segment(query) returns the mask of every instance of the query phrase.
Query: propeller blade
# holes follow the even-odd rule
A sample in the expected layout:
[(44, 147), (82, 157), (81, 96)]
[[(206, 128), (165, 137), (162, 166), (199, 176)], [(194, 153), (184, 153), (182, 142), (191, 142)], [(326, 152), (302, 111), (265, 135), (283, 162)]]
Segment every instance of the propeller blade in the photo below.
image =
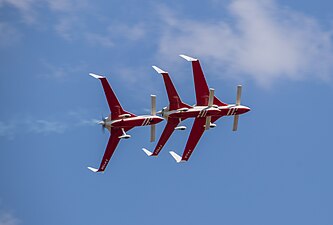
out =
[(214, 90), (215, 89), (211, 88), (209, 90), (209, 98), (208, 105), (210, 108), (213, 104), (214, 98)]
[(210, 116), (206, 117), (206, 119), (205, 130), (209, 130), (210, 129), (211, 117), (212, 116)]
[(156, 133), (156, 125), (154, 124), (152, 125), (151, 126), (151, 131), (150, 142), (154, 142), (155, 141)]
[(242, 85), (238, 85), (237, 88), (237, 93), (236, 102), (236, 106), (239, 106), (241, 102), (241, 97), (242, 89)]
[(156, 115), (156, 95), (151, 95), (151, 115), (154, 116)]
[(100, 121), (97, 123), (101, 125), (103, 134), (105, 134), (105, 130), (106, 126), (105, 128), (107, 117), (104, 117), (102, 114), (102, 118), (101, 121)]
[(239, 115), (235, 115), (234, 117), (233, 130), (233, 131), (237, 131), (238, 125)]

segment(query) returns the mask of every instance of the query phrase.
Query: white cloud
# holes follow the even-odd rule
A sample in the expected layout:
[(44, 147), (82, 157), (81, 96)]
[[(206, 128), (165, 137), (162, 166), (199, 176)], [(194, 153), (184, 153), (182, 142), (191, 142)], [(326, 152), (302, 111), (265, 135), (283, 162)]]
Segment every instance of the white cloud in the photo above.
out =
[(67, 0), (47, 0), (47, 2), (51, 10), (61, 12), (67, 12), (73, 10), (75, 8), (73, 4), (73, 1)]
[(59, 18), (57, 22), (54, 26), (54, 29), (57, 34), (64, 39), (68, 41), (75, 39), (76, 35), (75, 30), (74, 32), (73, 27), (75, 23), (78, 24), (78, 19), (74, 17), (66, 16)]
[(74, 76), (78, 74), (86, 74), (86, 64), (82, 63), (75, 65), (63, 64), (65, 65), (56, 65), (49, 62), (45, 60), (41, 60), (41, 65), (45, 68), (46, 72), (40, 75), (41, 76), (46, 78), (50, 78), (60, 80), (66, 79), (66, 78)]
[[(83, 109), (76, 109), (78, 110), (73, 110), (68, 112), (68, 116), (71, 117), (70, 120), (73, 121), (75, 126), (93, 126), (97, 125), (100, 120), (103, 118), (95, 119), (99, 117), (91, 118), (92, 111), (88, 112), (87, 110)], [(97, 115), (96, 113), (95, 115)]]
[(6, 6), (8, 5), (15, 8), (20, 12), (23, 19), (24, 19), (23, 22), (28, 23), (34, 23), (36, 19), (36, 13), (34, 9), (35, 5), (37, 2), (36, 0), (0, 0), (0, 9), (2, 6)]
[(111, 38), (110, 35), (105, 35), (94, 33), (87, 33), (85, 36), (86, 39), (88, 43), (94, 46), (111, 47), (115, 46), (114, 45), (114, 43)]
[[(126, 22), (122, 23), (114, 23), (110, 25), (106, 25), (105, 32), (95, 31), (88, 30), (87, 26), (89, 26), (91, 18), (98, 22), (107, 23), (106, 19), (99, 15), (91, 2), (87, 0), (0, 0), (0, 9), (9, 6), (17, 10), (20, 14), (15, 18), (23, 19), (24, 22), (39, 28), (45, 29), (50, 29), (66, 41), (71, 41), (82, 40), (95, 46), (110, 47), (115, 47), (115, 39), (119, 43), (123, 43), (123, 40), (134, 41), (140, 40), (145, 37), (146, 31), (145, 27), (142, 22), (134, 25), (127, 25)], [(0, 31), (7, 31), (6, 33), (14, 34), (14, 29), (10, 29), (10, 26), (1, 25)], [(51, 21), (48, 17), (47, 22), (54, 21), (51, 25), (44, 22), (43, 16), (45, 16), (45, 12), (49, 16), (53, 16)], [(8, 40), (12, 40), (3, 34), (0, 34), (0, 41), (6, 37)], [(14, 24), (13, 21), (7, 21), (8, 24)]]
[(13, 27), (9, 24), (4, 22), (0, 22), (0, 47), (3, 47), (10, 46), (16, 43), (20, 40), (21, 36), (21, 34)]
[[(19, 122), (18, 121), (14, 121), (6, 122), (0, 121), (0, 137), (4, 137), (10, 139), (8, 140), (13, 140), (18, 133), (23, 133), (21, 132), (32, 134), (42, 134), (40, 133), (47, 135), (51, 133), (55, 133), (60, 134), (64, 133), (68, 128), (67, 124), (64, 122), (52, 121), (39, 119), (35, 120), (30, 119), (26, 119)], [(24, 127), (24, 129), (21, 128)]]
[(0, 137), (6, 137), (10, 139), (12, 139), (14, 135), (16, 127), (14, 123), (7, 123), (0, 121)]
[[(16, 136), (18, 134), (22, 135), (22, 133), (27, 134), (32, 134), (45, 135), (56, 134), (60, 135), (74, 129), (79, 129), (77, 128), (83, 127), (98, 126), (97, 124), (100, 120), (99, 116), (95, 117), (95, 114), (90, 111), (80, 109), (70, 111), (61, 115), (62, 119), (38, 119), (30, 117), (28, 118), (24, 118), (19, 121), (16, 120), (0, 121), (0, 138), (6, 138), (12, 141)], [(17, 118), (20, 117), (21, 116), (16, 116)]]
[(147, 32), (145, 26), (142, 24), (138, 24), (131, 26), (124, 24), (115, 24), (108, 26), (105, 32), (105, 34), (93, 33), (86, 33), (85, 35), (86, 39), (90, 44), (95, 46), (110, 47), (114, 47), (117, 43), (124, 42), (124, 40), (134, 41), (138, 41), (144, 38)]
[(34, 133), (40, 134), (40, 133), (44, 134), (53, 133), (57, 133), (59, 134), (64, 133), (67, 128), (67, 126), (65, 123), (54, 121), (40, 120), (37, 120), (33, 121), (26, 121), (27, 127), (29, 131), (29, 132)]
[(20, 220), (13, 216), (11, 213), (7, 212), (0, 212), (0, 225), (16, 225), (20, 224)]
[(85, 14), (90, 12), (92, 7), (87, 0), (47, 0), (47, 5), (49, 9), (53, 14), (56, 18), (56, 21), (54, 25), (54, 30), (59, 36), (68, 41), (72, 41), (81, 37), (84, 32), (84, 22)]
[(227, 9), (232, 17), (232, 22), (219, 21), (207, 22), (181, 19), (168, 10), (161, 11), (161, 17), (164, 23), (162, 36), (159, 42), (159, 55), (168, 58), (174, 58), (181, 53), (186, 53), (196, 57), (210, 59), (210, 66), (216, 69), (218, 76), (234, 75), (250, 77), (262, 85), (269, 85), (277, 79), (286, 79), (297, 80), (307, 78), (317, 78), (323, 80), (330, 79), (333, 65), (332, 31), (323, 28), (315, 19), (295, 11), (278, 6), (274, 1), (266, 0), (233, 0)]
[[(23, 22), (32, 25), (40, 27), (43, 26), (43, 20), (41, 10), (48, 13), (48, 16), (51, 15), (55, 17), (55, 23), (51, 27), (58, 35), (68, 41), (70, 41), (76, 38), (80, 37), (79, 32), (84, 25), (84, 21), (81, 19), (83, 14), (88, 13), (92, 7), (87, 0), (0, 0), (0, 9), (9, 6), (17, 10), (20, 14), (16, 18), (22, 19)], [(14, 21), (8, 21), (8, 23), (12, 23)]]
[(127, 39), (132, 41), (136, 41), (142, 39), (146, 34), (146, 29), (144, 25), (142, 24), (138, 24), (131, 26), (124, 24), (119, 24), (111, 26), (107, 29), (111, 32), (109, 33), (118, 34), (116, 35)]

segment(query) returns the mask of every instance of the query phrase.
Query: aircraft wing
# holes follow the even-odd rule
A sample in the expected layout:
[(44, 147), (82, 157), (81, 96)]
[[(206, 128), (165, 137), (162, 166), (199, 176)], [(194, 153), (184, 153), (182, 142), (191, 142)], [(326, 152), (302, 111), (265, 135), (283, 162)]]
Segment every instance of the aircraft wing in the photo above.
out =
[(213, 123), (222, 117), (220, 116), (215, 116), (211, 118), (211, 123)]
[(175, 118), (170, 118), (172, 119), (169, 119), (158, 142), (155, 148), (153, 153), (149, 152), (147, 149), (143, 149), (145, 153), (149, 156), (157, 156), (164, 146), (172, 134), (175, 129), (175, 127), (179, 124), (180, 120)]
[[(201, 67), (199, 60), (185, 55), (179, 55), (186, 60), (191, 62), (192, 64), (194, 83), (196, 95), (196, 105), (199, 106), (206, 106), (208, 105), (209, 93), (209, 89), (206, 81), (205, 76)], [(215, 96), (214, 97), (213, 104), (220, 106), (224, 106), (228, 104), (221, 101)]]
[(183, 55), (180, 55), (180, 56), (188, 61), (192, 62), (192, 66), (193, 72), (194, 81), (196, 96), (197, 105), (200, 106), (207, 106), (208, 104), (209, 93), (209, 89), (203, 72), (198, 59), (195, 59), (191, 57)]
[(193, 126), (191, 130), (189, 138), (185, 147), (184, 153), (183, 153), (181, 161), (188, 161), (188, 160), (204, 132), (205, 131), (205, 127), (204, 126), (206, 122), (206, 118), (196, 118), (194, 122)]
[[(106, 168), (120, 140), (119, 136), (123, 135), (121, 129), (119, 129), (111, 128), (111, 135), (108, 142), (103, 158), (100, 165), (99, 169), (91, 168), (93, 167), (89, 167), (87, 168), (94, 172), (104, 172), (104, 171)], [(125, 129), (124, 128), (125, 132), (131, 129), (131, 128), (129, 129)]]
[(107, 79), (106, 78), (106, 77), (90, 73), (89, 75), (95, 78), (100, 80), (102, 84), (107, 101), (110, 109), (111, 113), (112, 120), (118, 119), (121, 114), (129, 114), (133, 117), (137, 116), (136, 115), (132, 113), (125, 111), (122, 107), (114, 92)]
[(180, 108), (190, 108), (192, 107), (188, 105), (184, 103), (183, 103), (168, 73), (159, 68), (155, 66), (152, 67), (158, 72), (158, 73), (162, 75), (167, 93), (169, 101), (169, 110), (176, 110)]

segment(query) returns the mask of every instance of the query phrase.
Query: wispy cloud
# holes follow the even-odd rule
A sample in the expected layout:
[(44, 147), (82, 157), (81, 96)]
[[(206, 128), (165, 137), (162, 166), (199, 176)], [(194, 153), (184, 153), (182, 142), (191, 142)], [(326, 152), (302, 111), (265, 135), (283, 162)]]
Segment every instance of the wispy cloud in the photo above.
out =
[(37, 120), (31, 121), (33, 120), (28, 120), (24, 122), (26, 123), (29, 130), (29, 132), (40, 134), (57, 133), (59, 134), (64, 133), (67, 128), (67, 126), (65, 123), (61, 122), (53, 121), (41, 120)]
[[(71, 130), (81, 128), (85, 126), (97, 126), (98, 121), (99, 117), (94, 115), (90, 115), (93, 113), (83, 110), (71, 110), (73, 111), (62, 113), (61, 118), (55, 119), (38, 119), (30, 117), (24, 118), (20, 121), (12, 120), (4, 121), (0, 121), (0, 138), (5, 138), (9, 140), (14, 140), (17, 134), (31, 134), (46, 135), (55, 134), (60, 135), (65, 133)], [(21, 128), (24, 127), (24, 129)]]
[(14, 137), (16, 126), (15, 124), (11, 122), (9, 123), (4, 122), (0, 121), (0, 137), (6, 137), (10, 139), (12, 139)]
[(168, 58), (174, 57), (180, 53), (186, 53), (196, 57), (209, 59), (212, 66), (216, 68), (218, 76), (229, 74), (250, 77), (262, 85), (269, 85), (277, 79), (284, 79), (297, 80), (307, 78), (315, 78), (323, 80), (330, 79), (333, 63), (332, 30), (325, 29), (315, 19), (293, 10), (281, 7), (271, 0), (233, 0), (228, 7), (228, 11), (232, 18), (231, 23), (223, 20), (212, 22), (205, 22), (186, 19), (182, 19), (166, 8), (160, 12), (164, 23), (162, 35), (159, 42), (159, 55)]
[[(4, 137), (9, 139), (10, 140), (14, 139), (17, 133), (22, 133), (39, 134), (43, 134), (47, 135), (52, 133), (61, 134), (65, 132), (68, 128), (67, 124), (64, 122), (55, 121), (38, 119), (35, 120), (31, 119), (26, 119), (19, 122), (13, 121), (13, 120), (8, 122), (0, 121), (0, 137)], [(26, 129), (22, 129), (23, 126)]]
[[(43, 27), (43, 17), (47, 11), (48, 15), (53, 17), (53, 24), (48, 25), (58, 36), (68, 41), (74, 41), (79, 40), (84, 41), (94, 46), (110, 47), (114, 47), (116, 42), (118, 41), (122, 43), (124, 39), (128, 41), (136, 41), (141, 39), (145, 36), (146, 32), (145, 26), (141, 23), (130, 25), (126, 24), (126, 22), (109, 24), (102, 17), (98, 15), (94, 8), (94, 5), (87, 0), (48, 0), (44, 1), (40, 0), (28, 0), (24, 1), (20, 0), (0, 0), (0, 9), (7, 6), (11, 6), (19, 12), (20, 17), (25, 23), (39, 27)], [(97, 30), (92, 31), (86, 24), (93, 18), (98, 22), (105, 23), (105, 27), (104, 34)], [(0, 27), (0, 31), (6, 29), (7, 33), (11, 30), (4, 26)], [(10, 23), (13, 21), (8, 21), (6, 22)], [(43, 10), (44, 13), (40, 12)]]
[(85, 36), (85, 38), (90, 45), (95, 46), (109, 47), (113, 47), (115, 45), (113, 41), (112, 40), (111, 35), (107, 34), (90, 33), (86, 33)]
[(87, 32), (85, 35), (86, 40), (92, 45), (96, 46), (109, 47), (113, 47), (118, 43), (123, 43), (124, 41), (125, 40), (134, 42), (143, 39), (146, 35), (147, 31), (144, 25), (140, 23), (139, 24), (133, 25), (132, 26), (125, 24), (114, 24), (107, 27), (105, 32), (104, 34)]
[(20, 220), (17, 218), (13, 216), (14, 215), (8, 212), (0, 212), (0, 225), (18, 225), (20, 224)]
[[(0, 9), (6, 7), (10, 6), (19, 12), (16, 18), (26, 24), (35, 26), (39, 27), (43, 27), (43, 15), (44, 17), (46, 12), (48, 16), (53, 16), (53, 21), (55, 21), (51, 27), (55, 33), (66, 40), (70, 41), (81, 36), (82, 30), (84, 26), (84, 21), (85, 20), (81, 19), (83, 14), (88, 14), (93, 7), (89, 3), (89, 1), (85, 0), (18, 0), (0, 0)], [(7, 21), (8, 23), (12, 23), (14, 21)]]
[(108, 27), (109, 32), (111, 32), (117, 34), (121, 38), (125, 38), (132, 41), (136, 41), (141, 39), (144, 38), (147, 32), (146, 27), (141, 23), (134, 25), (131, 26), (126, 24), (119, 24), (113, 25)]
[(0, 0), (0, 8), (4, 6), (10, 6), (17, 9), (20, 13), (23, 19), (24, 24), (25, 23), (29, 23), (30, 24), (35, 22), (36, 20), (36, 12), (34, 9), (38, 1), (36, 0)]
[(4, 47), (11, 46), (19, 41), (21, 37), (21, 33), (16, 29), (8, 23), (2, 22), (0, 22), (0, 47)]
[(57, 65), (43, 59), (42, 61), (41, 59), (41, 64), (45, 69), (45, 73), (39, 75), (46, 78), (49, 78), (61, 80), (65, 79), (69, 77), (72, 77), (78, 74), (86, 74), (87, 72), (86, 64), (82, 63), (80, 63), (76, 65), (71, 65), (67, 64)]
[[(81, 127), (82, 126), (95, 126), (102, 118), (97, 117), (93, 118), (92, 119), (91, 112), (90, 113), (86, 110), (81, 109), (77, 109), (75, 110), (69, 111), (67, 115), (69, 116), (71, 121), (74, 121), (75, 126)], [(99, 119), (96, 119), (97, 118)]]
[(78, 19), (75, 17), (71, 16), (67, 16), (65, 17), (59, 18), (55, 25), (54, 24), (54, 29), (57, 34), (64, 39), (68, 41), (70, 41), (74, 40), (77, 35), (75, 31), (73, 30), (73, 26), (76, 22), (78, 25)]

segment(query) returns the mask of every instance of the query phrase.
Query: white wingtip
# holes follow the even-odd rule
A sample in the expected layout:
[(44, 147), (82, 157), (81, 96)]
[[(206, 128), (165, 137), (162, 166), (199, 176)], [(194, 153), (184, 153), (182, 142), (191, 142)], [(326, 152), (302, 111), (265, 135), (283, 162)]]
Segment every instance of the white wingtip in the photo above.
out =
[(166, 73), (168, 72), (164, 71), (158, 67), (156, 66), (152, 66), (155, 71), (160, 74)]
[(169, 152), (173, 158), (174, 158), (177, 163), (183, 162), (182, 159), (182, 157), (178, 155), (178, 154), (173, 151), (169, 151)]
[(142, 148), (143, 151), (149, 156), (151, 156), (153, 153), (146, 149), (147, 148)]
[(192, 57), (181, 54), (182, 55), (178, 55), (188, 61), (196, 61), (199, 59), (192, 58)]
[(97, 79), (106, 78), (104, 76), (98, 75), (93, 73), (89, 73), (89, 75)]
[(87, 167), (88, 169), (95, 173), (99, 170), (98, 169), (90, 167)]

